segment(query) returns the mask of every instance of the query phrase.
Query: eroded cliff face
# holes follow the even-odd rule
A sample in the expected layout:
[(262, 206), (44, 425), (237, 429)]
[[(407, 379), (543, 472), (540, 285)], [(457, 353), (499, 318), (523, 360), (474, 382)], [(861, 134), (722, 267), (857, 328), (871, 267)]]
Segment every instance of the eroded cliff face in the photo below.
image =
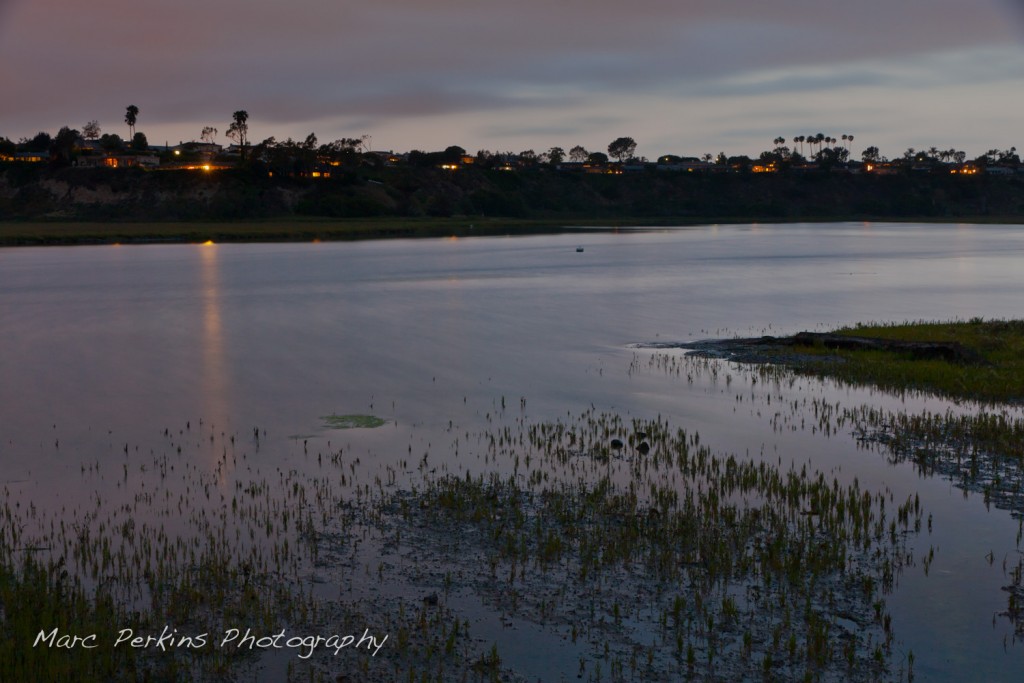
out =
[(126, 221), (237, 220), (307, 216), (342, 218), (370, 217), (467, 216), (553, 219), (645, 219), (700, 221), (758, 221), (921, 219), (1024, 220), (1024, 178), (979, 177), (965, 178), (934, 175), (860, 176), (836, 173), (740, 174), (695, 174), (642, 171), (614, 176), (573, 174), (538, 168), (514, 173), (469, 169), (452, 172), (429, 168), (354, 169), (333, 174), (331, 178), (281, 178), (246, 170), (206, 172), (26, 167), (10, 164), (0, 167), (0, 220), (43, 220), (48, 219)]
[(237, 219), (290, 214), (307, 191), (301, 187), (254, 182), (253, 178), (242, 174), (200, 174), (185, 172), (142, 171), (130, 169), (16, 169), (8, 173), (0, 172), (0, 219), (40, 219), (59, 218), (85, 220), (152, 220)]

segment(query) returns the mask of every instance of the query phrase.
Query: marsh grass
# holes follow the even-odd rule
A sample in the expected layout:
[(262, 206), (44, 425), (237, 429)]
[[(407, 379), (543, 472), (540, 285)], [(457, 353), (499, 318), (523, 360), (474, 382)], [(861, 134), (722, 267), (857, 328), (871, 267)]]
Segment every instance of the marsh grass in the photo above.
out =
[[(922, 476), (942, 476), (964, 491), (978, 494), (985, 506), (1006, 510), (1020, 521), (1016, 538), (1017, 553), (1005, 561), (1007, 609), (999, 614), (1009, 619), (1017, 634), (1024, 634), (1024, 585), (1021, 578), (1024, 556), (1020, 550), (1024, 535), (1024, 416), (1018, 406), (985, 404), (963, 401), (955, 407), (940, 399), (943, 409), (884, 409), (873, 403), (845, 405), (840, 401), (813, 395), (822, 389), (817, 379), (824, 379), (795, 366), (790, 356), (780, 363), (731, 363), (698, 355), (657, 352), (646, 358), (634, 356), (630, 372), (648, 370), (685, 378), (689, 383), (710, 381), (712, 386), (734, 388), (738, 405), (746, 403), (751, 411), (767, 418), (774, 432), (807, 431), (828, 437), (852, 437), (861, 447), (885, 454), (892, 463), (909, 462)], [(926, 393), (908, 390), (895, 393), (915, 395), (909, 405), (933, 399)], [(923, 556), (921, 564), (927, 575), (931, 561), (931, 552)], [(842, 387), (845, 381), (837, 378), (835, 387)], [(737, 387), (760, 387), (758, 392)], [(981, 328), (977, 320), (968, 324)], [(921, 335), (933, 339), (931, 332)]]
[[(421, 490), (398, 492), (381, 500), (380, 509), (396, 531), (393, 545), (401, 557), (417, 556), (416, 575), (427, 576), (448, 557), (463, 557), (458, 573), (500, 611), (566, 631), (593, 648), (593, 659), (580, 663), (587, 680), (650, 681), (761, 678), (776, 680), (879, 680), (898, 677), (892, 660), (894, 636), (884, 599), (906, 566), (915, 562), (907, 541), (920, 527), (922, 510), (917, 500), (895, 501), (891, 493), (863, 491), (857, 482), (846, 485), (804, 466), (789, 468), (714, 453), (699, 437), (660, 420), (627, 422), (615, 414), (590, 411), (572, 420), (538, 424), (519, 422), (519, 431), (504, 429), (481, 438), (493, 460), (512, 457), (520, 466), (515, 473), (430, 477)], [(642, 456), (639, 443), (652, 444)]]
[(968, 321), (885, 324), (863, 324), (836, 330), (833, 334), (913, 342), (933, 342), (956, 343), (978, 356), (979, 362), (959, 363), (934, 359), (916, 359), (906, 352), (828, 349), (821, 346), (808, 350), (808, 354), (840, 358), (843, 362), (812, 362), (795, 365), (800, 371), (834, 378), (854, 384), (871, 384), (888, 390), (900, 392), (911, 390), (930, 392), (953, 399), (965, 399), (986, 402), (1024, 402), (1024, 320), (985, 320), (976, 318)]
[[(715, 452), (698, 435), (659, 418), (642, 420), (593, 409), (559, 421), (528, 420), (524, 398), (508, 407), (504, 399), (488, 407), (487, 425), (472, 433), (448, 424), (452, 443), (441, 458), (402, 447), (393, 464), (372, 469), (347, 447), (318, 453), (324, 441), (290, 445), (301, 464), (275, 458), (272, 470), (260, 472), (246, 451), (271, 448), (274, 440), (256, 427), (251, 436), (167, 429), (158, 449), (114, 465), (116, 485), (60, 511), (18, 504), (5, 489), (0, 514), (0, 578), (4, 591), (4, 646), (32, 660), (21, 664), (0, 657), (0, 680), (244, 680), (257, 655), (208, 648), (202, 651), (57, 653), (26, 648), (37, 629), (56, 625), (84, 632), (114, 633), (123, 627), (156, 633), (166, 623), (186, 633), (250, 624), (270, 632), (285, 624), (314, 630), (352, 622), (373, 626), (392, 635), (381, 657), (289, 663), (289, 680), (334, 680), (339, 670), (364, 681), (518, 680), (508, 670), (502, 644), (474, 640), (467, 621), (445, 604), (450, 591), (472, 591), (493, 612), (540, 624), (583, 648), (580, 677), (586, 680), (894, 680), (900, 678), (896, 631), (884, 598), (916, 556), (911, 545), (923, 513), (917, 501), (839, 481), (806, 465), (784, 466)], [(402, 597), (338, 600), (337, 585), (404, 586)], [(34, 618), (28, 608), (42, 589), (58, 596)], [(82, 468), (83, 482), (102, 486), (99, 464)], [(200, 467), (189, 462), (195, 447), (218, 456)]]

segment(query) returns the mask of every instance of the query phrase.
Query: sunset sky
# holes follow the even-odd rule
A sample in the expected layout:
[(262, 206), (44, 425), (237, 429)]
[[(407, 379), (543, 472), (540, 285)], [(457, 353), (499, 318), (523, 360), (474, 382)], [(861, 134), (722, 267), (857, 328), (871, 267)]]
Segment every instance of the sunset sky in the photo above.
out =
[(596, 152), (621, 135), (637, 139), (639, 155), (761, 152), (777, 136), (854, 134), (854, 157), (870, 144), (893, 158), (908, 148), (963, 148), (971, 157), (993, 148), (1024, 147), (1024, 2), (1017, 0), (780, 0), (753, 3), (748, 0), (309, 0), (0, 0), (0, 135), (14, 140), (98, 119), (103, 131), (128, 136), (123, 119), (127, 104), (139, 106), (138, 128), (155, 144), (198, 139), (203, 126), (217, 127), (221, 143), (235, 109), (248, 110), (251, 139), (317, 136), (321, 142), (370, 134), (374, 149), (442, 149), (449, 146), (514, 152), (580, 145)]

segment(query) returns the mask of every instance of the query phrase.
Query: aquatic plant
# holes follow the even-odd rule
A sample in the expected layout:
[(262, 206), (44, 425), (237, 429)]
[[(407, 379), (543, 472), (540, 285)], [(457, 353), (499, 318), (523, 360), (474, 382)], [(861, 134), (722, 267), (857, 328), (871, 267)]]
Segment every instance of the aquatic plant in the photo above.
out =
[(324, 426), (330, 429), (376, 428), (385, 424), (387, 420), (371, 415), (356, 414), (342, 415), (330, 414), (332, 415), (321, 416)]

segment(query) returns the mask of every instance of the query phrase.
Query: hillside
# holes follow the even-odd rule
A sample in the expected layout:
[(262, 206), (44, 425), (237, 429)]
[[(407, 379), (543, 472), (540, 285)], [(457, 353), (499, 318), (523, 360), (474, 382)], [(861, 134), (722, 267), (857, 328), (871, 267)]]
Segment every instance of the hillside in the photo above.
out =
[(647, 170), (615, 175), (572, 173), (543, 169), (512, 172), (463, 168), (456, 171), (406, 167), (349, 170), (333, 173), (331, 178), (279, 178), (242, 170), (216, 171), (144, 171), (136, 169), (55, 169), (32, 165), (8, 164), (0, 167), (0, 221), (95, 221), (112, 222), (229, 221), (307, 217), (350, 218), (381, 217), (407, 218), (440, 217), (514, 218), (541, 221), (626, 221), (687, 222), (915, 219), (1024, 221), (1024, 179), (987, 176), (901, 175), (879, 176), (824, 172), (772, 174), (726, 173), (678, 173)]

